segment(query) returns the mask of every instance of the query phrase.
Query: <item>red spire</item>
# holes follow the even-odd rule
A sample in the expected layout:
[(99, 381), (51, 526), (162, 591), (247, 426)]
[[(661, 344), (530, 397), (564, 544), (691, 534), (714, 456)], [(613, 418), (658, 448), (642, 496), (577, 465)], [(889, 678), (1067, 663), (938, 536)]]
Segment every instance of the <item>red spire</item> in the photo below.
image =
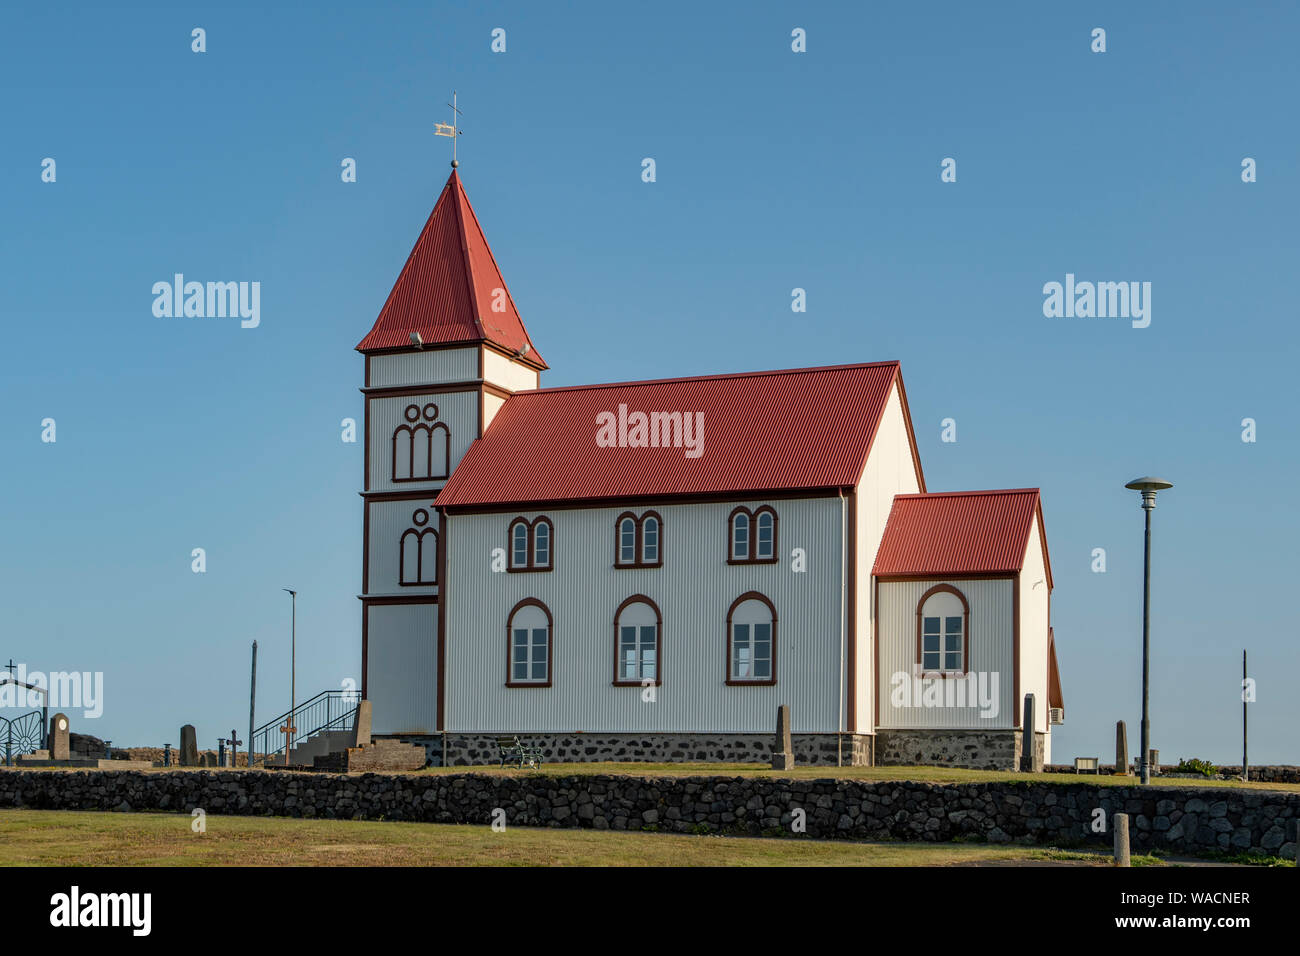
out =
[(372, 329), (355, 348), (361, 352), (411, 347), (410, 333), (418, 332), (425, 345), (488, 342), (515, 354), (529, 346), (522, 360), (543, 369), (548, 368), (528, 336), (457, 174), (454, 168)]

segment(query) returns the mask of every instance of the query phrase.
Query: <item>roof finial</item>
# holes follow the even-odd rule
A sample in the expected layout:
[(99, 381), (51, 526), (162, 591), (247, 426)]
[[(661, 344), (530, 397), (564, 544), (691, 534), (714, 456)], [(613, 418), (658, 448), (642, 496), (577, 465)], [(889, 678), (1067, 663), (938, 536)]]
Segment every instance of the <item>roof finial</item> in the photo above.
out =
[(453, 138), (453, 158), (450, 165), (455, 169), (458, 165), (456, 146), (457, 137), (462, 133), (457, 124), (457, 119), (462, 113), (457, 107), (457, 94), (454, 89), (452, 103), (447, 104), (453, 111), (451, 124), (445, 124), (439, 123), (435, 124), (435, 135)]

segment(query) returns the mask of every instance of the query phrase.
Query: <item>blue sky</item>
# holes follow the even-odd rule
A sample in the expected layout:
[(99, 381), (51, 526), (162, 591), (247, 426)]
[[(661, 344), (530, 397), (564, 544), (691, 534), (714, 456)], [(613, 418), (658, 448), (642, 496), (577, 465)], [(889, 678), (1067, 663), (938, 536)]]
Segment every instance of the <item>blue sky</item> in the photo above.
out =
[[(0, 64), (6, 119), (0, 162), (0, 273), (7, 358), (1, 382), (0, 655), (39, 670), (104, 671), (105, 716), (72, 726), (125, 745), (159, 745), (192, 721), (204, 746), (247, 721), (249, 643), (259, 641), (259, 715), (269, 719), (288, 702), (288, 601), (280, 587), (299, 588), (299, 696), (359, 676), (362, 445), (340, 442), (340, 419), (361, 416), (362, 358), (351, 349), (372, 324), (448, 173), (448, 142), (431, 134), (454, 87), (464, 112), (461, 174), (526, 325), (551, 366), (548, 386), (899, 358), (930, 490), (1041, 486), (1055, 575), (1053, 610), (1069, 720), (1054, 736), (1055, 759), (1112, 754), (1114, 720), (1127, 719), (1135, 752), (1140, 700), (1141, 510), (1123, 482), (1149, 472), (1176, 482), (1155, 511), (1153, 742), (1164, 756), (1240, 760), (1240, 652), (1250, 648), (1259, 694), (1251, 715), (1254, 762), (1294, 762), (1296, 631), (1282, 599), (1294, 590), (1297, 509), (1295, 217), (1300, 191), (1295, 7), (1196, 4), (942, 5), (788, 4), (156, 4), (27, 5), (5, 11)], [(261, 326), (243, 330), (236, 319), (156, 319), (150, 289), (178, 271), (193, 279), (261, 282)], [(1151, 282), (1152, 321), (1044, 318), (1042, 285), (1070, 273), (1082, 280)], [(957, 183), (940, 183), (942, 158), (957, 159)], [(342, 158), (357, 159), (358, 182), (340, 182)], [(793, 287), (807, 290), (807, 313), (790, 312)], [(958, 441), (940, 442), (940, 420), (956, 419)], [(191, 53), (192, 28), (207, 30), (207, 53)], [(790, 51), (792, 28), (807, 30), (807, 53)], [(1092, 28), (1107, 30), (1107, 52), (1090, 52)], [(1258, 182), (1241, 182), (1242, 158), (1257, 160)], [(207, 550), (207, 573), (190, 572), (194, 547)], [(57, 443), (41, 442), (42, 419), (57, 420)], [(656, 159), (657, 182), (641, 182), (642, 158)], [(1096, 547), (1107, 549), (1107, 573), (1089, 570)], [(43, 158), (57, 161), (57, 182), (41, 182)], [(1245, 417), (1257, 420), (1257, 442), (1240, 440)], [(496, 27), (506, 29), (506, 53), (489, 50)]]

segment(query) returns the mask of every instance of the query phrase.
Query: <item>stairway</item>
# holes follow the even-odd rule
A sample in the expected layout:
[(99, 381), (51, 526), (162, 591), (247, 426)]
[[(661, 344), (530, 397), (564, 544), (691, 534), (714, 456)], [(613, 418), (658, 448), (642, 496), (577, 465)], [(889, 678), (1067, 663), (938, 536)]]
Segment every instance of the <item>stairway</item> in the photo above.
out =
[[(282, 728), (290, 724), (298, 729), (292, 747), (288, 749), (287, 766), (312, 767), (316, 757), (341, 752), (357, 744), (359, 736), (369, 741), (369, 704), (362, 708), (355, 692), (325, 691), (255, 730), (253, 734), (251, 752), (266, 756), (258, 758), (267, 766), (285, 766), (286, 739)], [(358, 727), (358, 717), (364, 708), (365, 716)]]
[(340, 752), (355, 744), (355, 732), (351, 730), (331, 730), (319, 733), (305, 740), (290, 749), (288, 763), (292, 766), (313, 766), (315, 757)]

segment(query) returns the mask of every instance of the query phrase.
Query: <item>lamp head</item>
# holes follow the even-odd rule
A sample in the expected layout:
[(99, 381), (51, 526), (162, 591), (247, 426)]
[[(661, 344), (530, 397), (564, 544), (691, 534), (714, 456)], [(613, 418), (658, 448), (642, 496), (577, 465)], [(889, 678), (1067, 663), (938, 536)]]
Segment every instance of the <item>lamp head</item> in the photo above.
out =
[(1131, 480), (1124, 486), (1128, 489), (1140, 491), (1142, 498), (1142, 509), (1151, 511), (1155, 506), (1155, 500), (1157, 492), (1171, 488), (1173, 483), (1162, 479), (1148, 476)]

